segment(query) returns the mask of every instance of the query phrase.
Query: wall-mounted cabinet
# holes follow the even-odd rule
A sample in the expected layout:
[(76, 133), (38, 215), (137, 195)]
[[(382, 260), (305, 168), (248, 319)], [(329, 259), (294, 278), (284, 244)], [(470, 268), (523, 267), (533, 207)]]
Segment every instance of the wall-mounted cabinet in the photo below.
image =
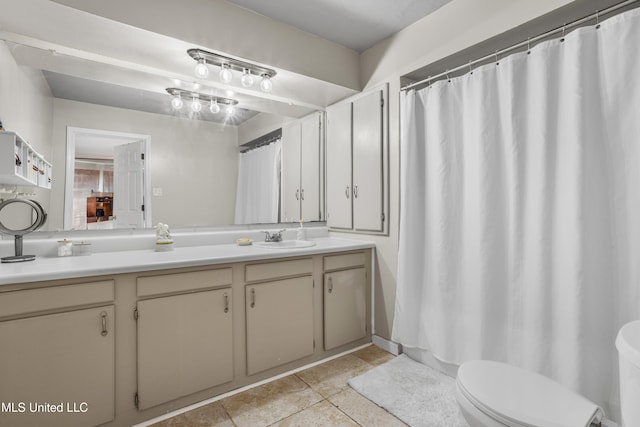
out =
[(38, 186), (44, 188), (51, 188), (52, 165), (44, 159), (44, 157), (36, 152), (28, 142), (15, 133), (4, 131), (0, 133), (0, 184), (9, 184), (21, 186)]
[(321, 163), (322, 159), (322, 131), (323, 117), (322, 113), (315, 113), (300, 120), (288, 124), (283, 127), (282, 136), (282, 220), (286, 222), (297, 221), (301, 219), (308, 221), (318, 221), (322, 219)]
[(327, 202), (327, 224), (333, 229), (366, 233), (388, 233), (388, 85), (384, 86), (331, 106), (327, 110), (326, 162)]

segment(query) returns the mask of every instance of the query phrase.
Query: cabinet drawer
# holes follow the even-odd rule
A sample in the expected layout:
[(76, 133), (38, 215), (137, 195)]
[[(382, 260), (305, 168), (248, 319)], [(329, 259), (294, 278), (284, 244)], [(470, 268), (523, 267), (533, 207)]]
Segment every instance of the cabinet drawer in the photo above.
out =
[(366, 261), (365, 254), (366, 253), (361, 252), (357, 253), (345, 254), (340, 255), (324, 256), (324, 270), (326, 271), (342, 269), (355, 267), (364, 266)]
[(0, 317), (6, 317), (43, 311), (60, 309), (91, 304), (110, 302), (114, 300), (114, 280), (57, 286), (35, 289), (15, 291), (0, 293)]
[(164, 294), (185, 291), (192, 291), (232, 284), (232, 267), (213, 270), (170, 274), (155, 276), (141, 277), (137, 278), (137, 294), (139, 297)]
[(245, 282), (251, 282), (269, 280), (273, 279), (311, 274), (313, 270), (313, 262), (311, 258), (306, 258), (304, 259), (290, 260), (256, 264), (250, 264), (245, 266)]

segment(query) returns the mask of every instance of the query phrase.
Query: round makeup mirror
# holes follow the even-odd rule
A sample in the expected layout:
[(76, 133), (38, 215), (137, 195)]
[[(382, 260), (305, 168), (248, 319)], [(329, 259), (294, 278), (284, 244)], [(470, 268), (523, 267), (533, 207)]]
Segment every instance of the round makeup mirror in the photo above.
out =
[(0, 259), (2, 263), (22, 262), (35, 260), (35, 255), (23, 255), (23, 236), (42, 227), (46, 221), (47, 215), (41, 205), (37, 202), (33, 200), (16, 198), (5, 200), (0, 203), (0, 233), (14, 236), (15, 240), (15, 255), (1, 258)]

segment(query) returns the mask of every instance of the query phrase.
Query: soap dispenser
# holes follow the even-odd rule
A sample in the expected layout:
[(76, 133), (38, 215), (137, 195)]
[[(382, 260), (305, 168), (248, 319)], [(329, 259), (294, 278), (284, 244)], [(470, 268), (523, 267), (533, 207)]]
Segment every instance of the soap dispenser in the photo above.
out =
[(300, 219), (299, 223), (300, 225), (298, 229), (297, 230), (296, 239), (299, 240), (306, 240), (306, 230), (307, 229), (303, 228), (303, 224), (304, 220), (302, 219)]

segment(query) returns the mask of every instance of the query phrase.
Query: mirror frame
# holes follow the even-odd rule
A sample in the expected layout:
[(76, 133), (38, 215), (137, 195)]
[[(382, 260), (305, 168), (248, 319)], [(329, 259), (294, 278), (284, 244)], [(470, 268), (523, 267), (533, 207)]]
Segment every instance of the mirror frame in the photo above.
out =
[(144, 181), (145, 181), (144, 198), (145, 216), (142, 228), (152, 228), (152, 192), (150, 170), (150, 157), (151, 136), (149, 135), (93, 129), (67, 126), (66, 137), (65, 183), (64, 191), (63, 222), (63, 230), (67, 231), (72, 230), (73, 218), (73, 193), (75, 162), (76, 140), (80, 134), (89, 134), (103, 136), (109, 136), (117, 138), (124, 138), (132, 140), (143, 140), (145, 156)]

